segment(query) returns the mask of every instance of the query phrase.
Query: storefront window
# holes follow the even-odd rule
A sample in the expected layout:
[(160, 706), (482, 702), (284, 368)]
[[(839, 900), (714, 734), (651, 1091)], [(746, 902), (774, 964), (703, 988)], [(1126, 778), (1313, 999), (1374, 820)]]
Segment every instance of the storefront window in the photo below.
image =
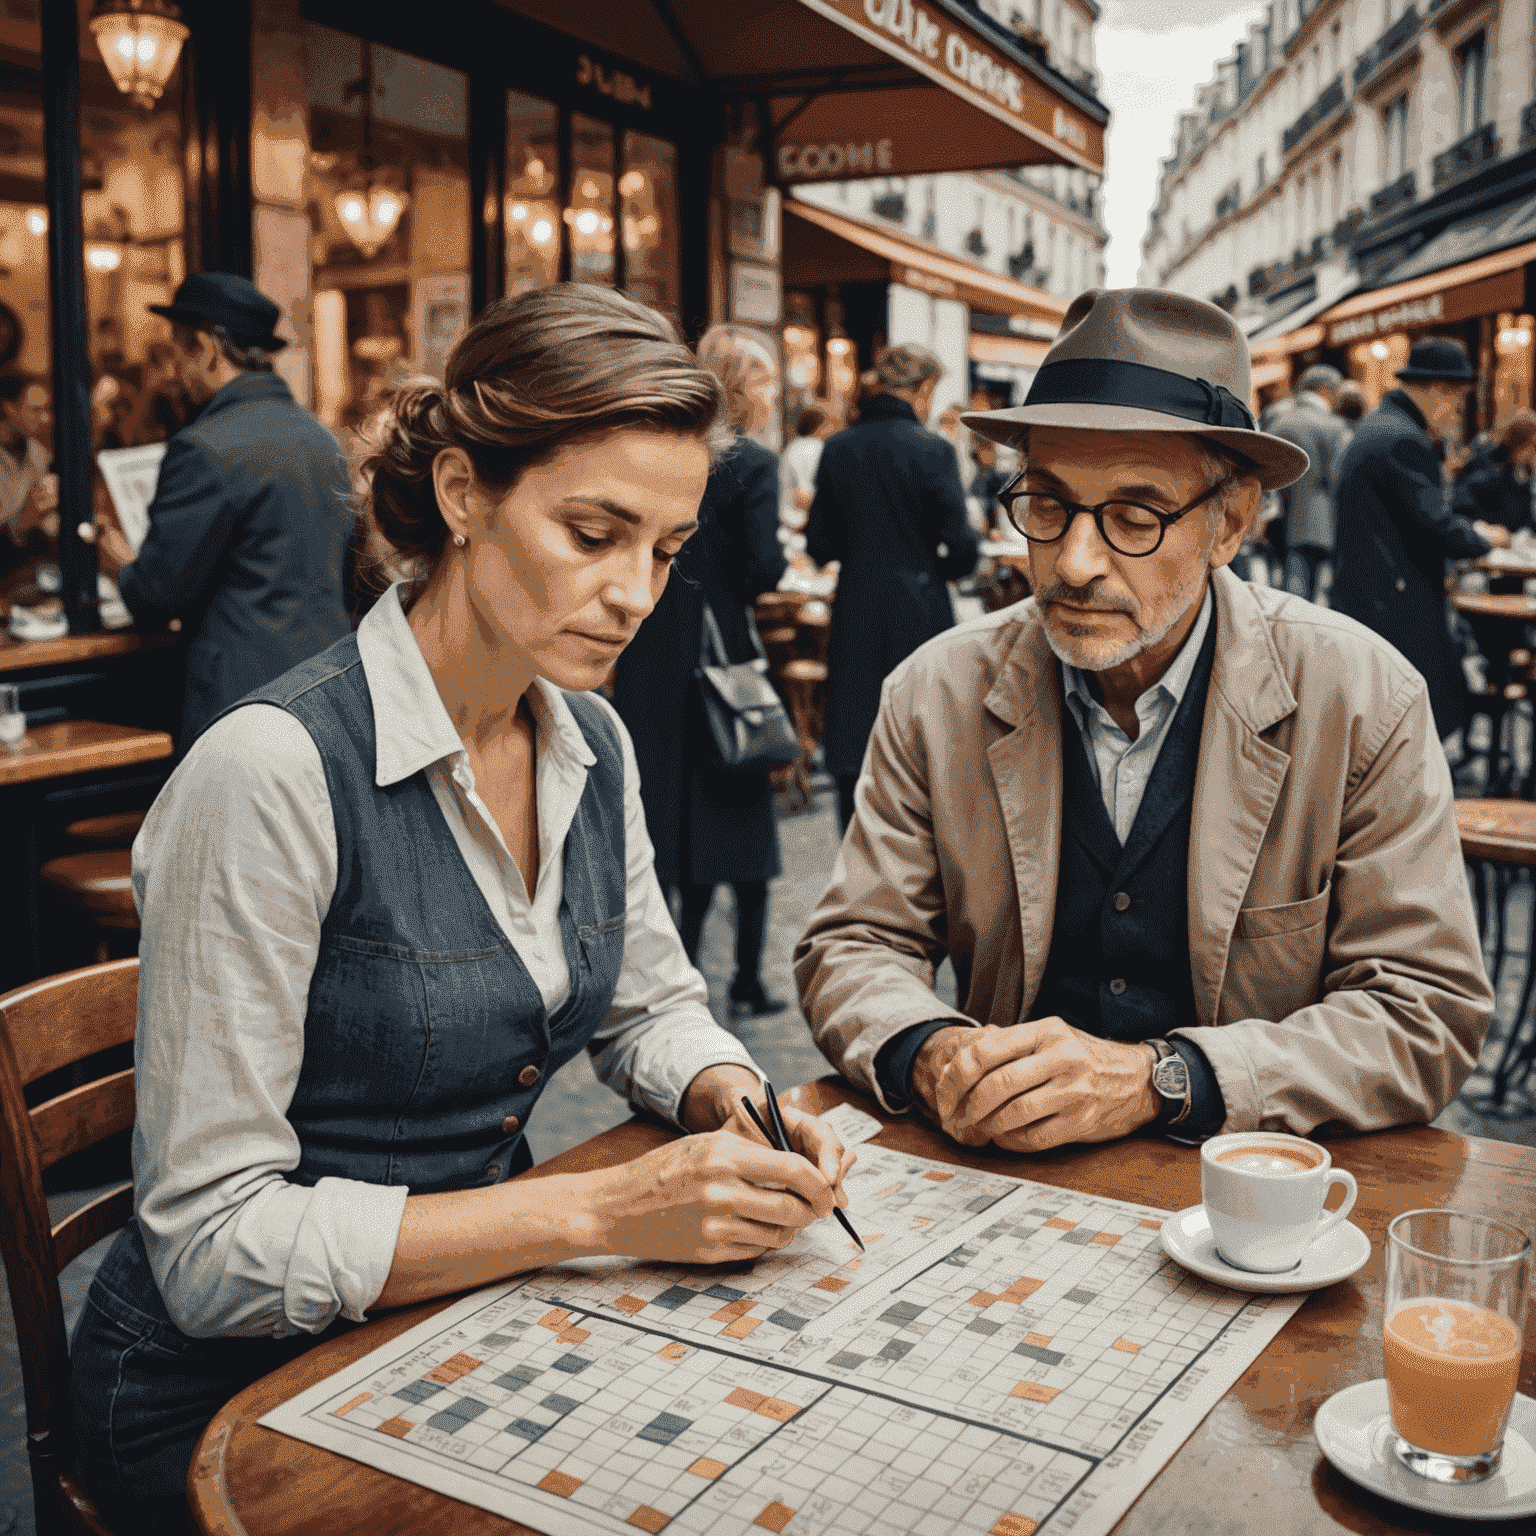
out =
[(1518, 411), (1531, 406), (1533, 394), (1533, 316), (1526, 314), (1506, 313), (1497, 315), (1494, 337), (1495, 366), (1494, 375), (1494, 427), (1500, 427)]
[(505, 293), (509, 297), (556, 282), (559, 273), (560, 223), (557, 196), (557, 112), (553, 104), (511, 89), (507, 93), (506, 193), (504, 214), (505, 234)]
[(634, 130), (624, 134), (624, 173), (619, 182), (624, 247), (626, 255), (626, 290), (639, 300), (669, 312), (677, 312), (680, 302), (677, 173), (677, 151), (675, 145)]
[(316, 415), (333, 428), (353, 426), (367, 417), (380, 394), (403, 372), (439, 373), (469, 318), (470, 225), (467, 78), (454, 70), (331, 29), (305, 26), (311, 146), (305, 177), (311, 232)]
[(1373, 341), (1358, 343), (1349, 350), (1350, 377), (1360, 383), (1373, 410), (1385, 393), (1397, 387), (1396, 372), (1406, 366), (1411, 343), (1407, 335), (1399, 333)]
[(571, 119), (571, 181), (570, 202), (564, 214), (571, 255), (570, 271), (572, 280), (612, 285), (615, 281), (615, 246), (613, 222), (615, 163), (614, 131), (609, 124), (576, 112)]

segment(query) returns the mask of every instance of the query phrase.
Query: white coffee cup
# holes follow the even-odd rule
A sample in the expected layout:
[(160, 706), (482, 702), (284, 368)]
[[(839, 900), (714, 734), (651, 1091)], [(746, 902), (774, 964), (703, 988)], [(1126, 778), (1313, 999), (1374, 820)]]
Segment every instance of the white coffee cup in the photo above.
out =
[[(1347, 1217), (1357, 1198), (1357, 1183), (1348, 1171), (1332, 1168), (1329, 1150), (1317, 1143), (1285, 1133), (1245, 1132), (1214, 1137), (1203, 1144), (1201, 1154), (1202, 1199), (1219, 1256), (1233, 1267), (1260, 1273), (1280, 1273), (1297, 1267), (1308, 1248)], [(1344, 1188), (1344, 1199), (1336, 1211), (1323, 1210), (1328, 1193), (1336, 1183)]]

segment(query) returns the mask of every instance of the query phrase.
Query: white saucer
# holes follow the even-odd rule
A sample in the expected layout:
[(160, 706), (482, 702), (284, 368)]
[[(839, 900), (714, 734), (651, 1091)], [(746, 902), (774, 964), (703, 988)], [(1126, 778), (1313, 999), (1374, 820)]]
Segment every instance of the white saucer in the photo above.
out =
[(1393, 1433), (1384, 1378), (1349, 1387), (1331, 1396), (1315, 1413), (1314, 1431), (1322, 1453), (1339, 1472), (1375, 1494), (1416, 1509), (1471, 1520), (1501, 1520), (1536, 1515), (1536, 1401), (1517, 1392), (1506, 1431), (1499, 1471), (1483, 1482), (1456, 1486), (1432, 1482), (1408, 1471), (1398, 1463), (1391, 1449)]
[(1299, 1265), (1288, 1271), (1270, 1274), (1239, 1269), (1226, 1263), (1217, 1252), (1204, 1206), (1196, 1204), (1164, 1220), (1160, 1235), (1163, 1251), (1181, 1265), (1204, 1278), (1238, 1289), (1262, 1293), (1285, 1293), (1310, 1290), (1338, 1282), (1357, 1272), (1370, 1258), (1371, 1243), (1364, 1233), (1349, 1220), (1338, 1224), (1306, 1251)]

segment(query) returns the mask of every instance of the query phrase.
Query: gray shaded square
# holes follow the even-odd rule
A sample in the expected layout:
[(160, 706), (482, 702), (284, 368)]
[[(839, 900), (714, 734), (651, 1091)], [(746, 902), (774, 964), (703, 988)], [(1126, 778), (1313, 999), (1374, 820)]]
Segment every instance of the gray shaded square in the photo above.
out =
[(700, 1294), (727, 1303), (742, 1299), (747, 1293), (722, 1284), (712, 1284)]
[(670, 1444), (675, 1438), (690, 1427), (693, 1422), (676, 1415), (663, 1412), (638, 1431), (638, 1438), (662, 1445)]
[(966, 1331), (973, 1331), (986, 1336), (991, 1336), (998, 1332), (1001, 1325), (997, 1322), (988, 1319), (984, 1317), (979, 1317), (967, 1325)]
[(1098, 1293), (1079, 1287), (1065, 1293), (1065, 1299), (1079, 1305), (1087, 1305), (1096, 1300)]
[(967, 1211), (978, 1214), (996, 1203), (996, 1197), (989, 1195), (983, 1195), (975, 1198), (963, 1208)]
[(527, 1440), (531, 1443), (537, 1441), (550, 1426), (542, 1425), (520, 1418), (509, 1423), (506, 1427), (506, 1432), (518, 1436)]
[(838, 1368), (852, 1370), (863, 1364), (867, 1357), (847, 1351), (841, 1351), (830, 1359), (829, 1364)]
[(894, 1361), (902, 1359), (913, 1347), (913, 1342), (897, 1339), (891, 1339), (882, 1349), (879, 1353), (878, 1358)]
[(488, 1410), (488, 1405), (471, 1398), (461, 1399), (441, 1410), (438, 1416), (445, 1414), (452, 1415), (464, 1422), (469, 1422)]
[[(497, 1332), (485, 1337), (483, 1343), (486, 1348), (494, 1350), (518, 1342), (518, 1334)], [(528, 1324), (516, 1324), (519, 1330), (527, 1328)]]
[(540, 1373), (539, 1369), (522, 1363), (495, 1379), (494, 1384), (508, 1391), (517, 1391), (531, 1384)]
[(552, 1363), (552, 1368), (570, 1375), (575, 1375), (580, 1373), (590, 1366), (593, 1362), (574, 1353), (568, 1353)]
[(1015, 1346), (1014, 1352), (1048, 1365), (1057, 1365), (1065, 1358), (1064, 1353), (1055, 1351), (1029, 1343), (1021, 1343)]
[(580, 1405), (578, 1401), (553, 1392), (542, 1400), (541, 1406), (562, 1415), (569, 1413)]
[(444, 1390), (440, 1385), (423, 1380), (419, 1380), (408, 1383), (397, 1389), (393, 1395), (419, 1405)]
[(908, 1301), (901, 1301), (893, 1304), (880, 1317), (880, 1321), (889, 1321), (906, 1322), (914, 1320), (925, 1310), (924, 1305)]
[(776, 1311), (766, 1319), (769, 1323), (789, 1331), (795, 1331), (806, 1325), (807, 1319), (782, 1309)]
[(434, 1414), (426, 1422), (426, 1426), (451, 1435), (457, 1434), (466, 1421), (450, 1411), (443, 1411)]
[(1091, 1243), (1096, 1233), (1085, 1227), (1080, 1225), (1059, 1235), (1058, 1242), (1062, 1244), (1074, 1246), (1083, 1246)]
[(674, 1285), (653, 1298), (649, 1304), (670, 1310), (676, 1309), (696, 1298), (699, 1293), (686, 1287)]

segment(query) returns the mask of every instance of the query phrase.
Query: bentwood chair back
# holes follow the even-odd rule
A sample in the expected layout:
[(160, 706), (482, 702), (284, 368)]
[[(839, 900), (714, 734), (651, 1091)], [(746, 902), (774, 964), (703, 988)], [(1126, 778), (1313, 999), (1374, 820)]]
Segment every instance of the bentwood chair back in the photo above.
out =
[(131, 1067), (65, 1090), (30, 1109), (24, 1100), (25, 1087), (134, 1038), (140, 962), (130, 959), (92, 966), (32, 983), (0, 996), (0, 1109), (3, 1113), (3, 1137), (0, 1141), (0, 1242), (18, 1337), (27, 1414), (27, 1440), (39, 1534), (72, 1533), (112, 1536), (75, 1470), (72, 1441), (68, 1345), (58, 1275), (70, 1261), (126, 1223), (134, 1210), (131, 1182), (112, 1189), (55, 1226), (51, 1222), (43, 1188), (43, 1172), (67, 1156), (132, 1128), (135, 1115), (134, 1071)]

